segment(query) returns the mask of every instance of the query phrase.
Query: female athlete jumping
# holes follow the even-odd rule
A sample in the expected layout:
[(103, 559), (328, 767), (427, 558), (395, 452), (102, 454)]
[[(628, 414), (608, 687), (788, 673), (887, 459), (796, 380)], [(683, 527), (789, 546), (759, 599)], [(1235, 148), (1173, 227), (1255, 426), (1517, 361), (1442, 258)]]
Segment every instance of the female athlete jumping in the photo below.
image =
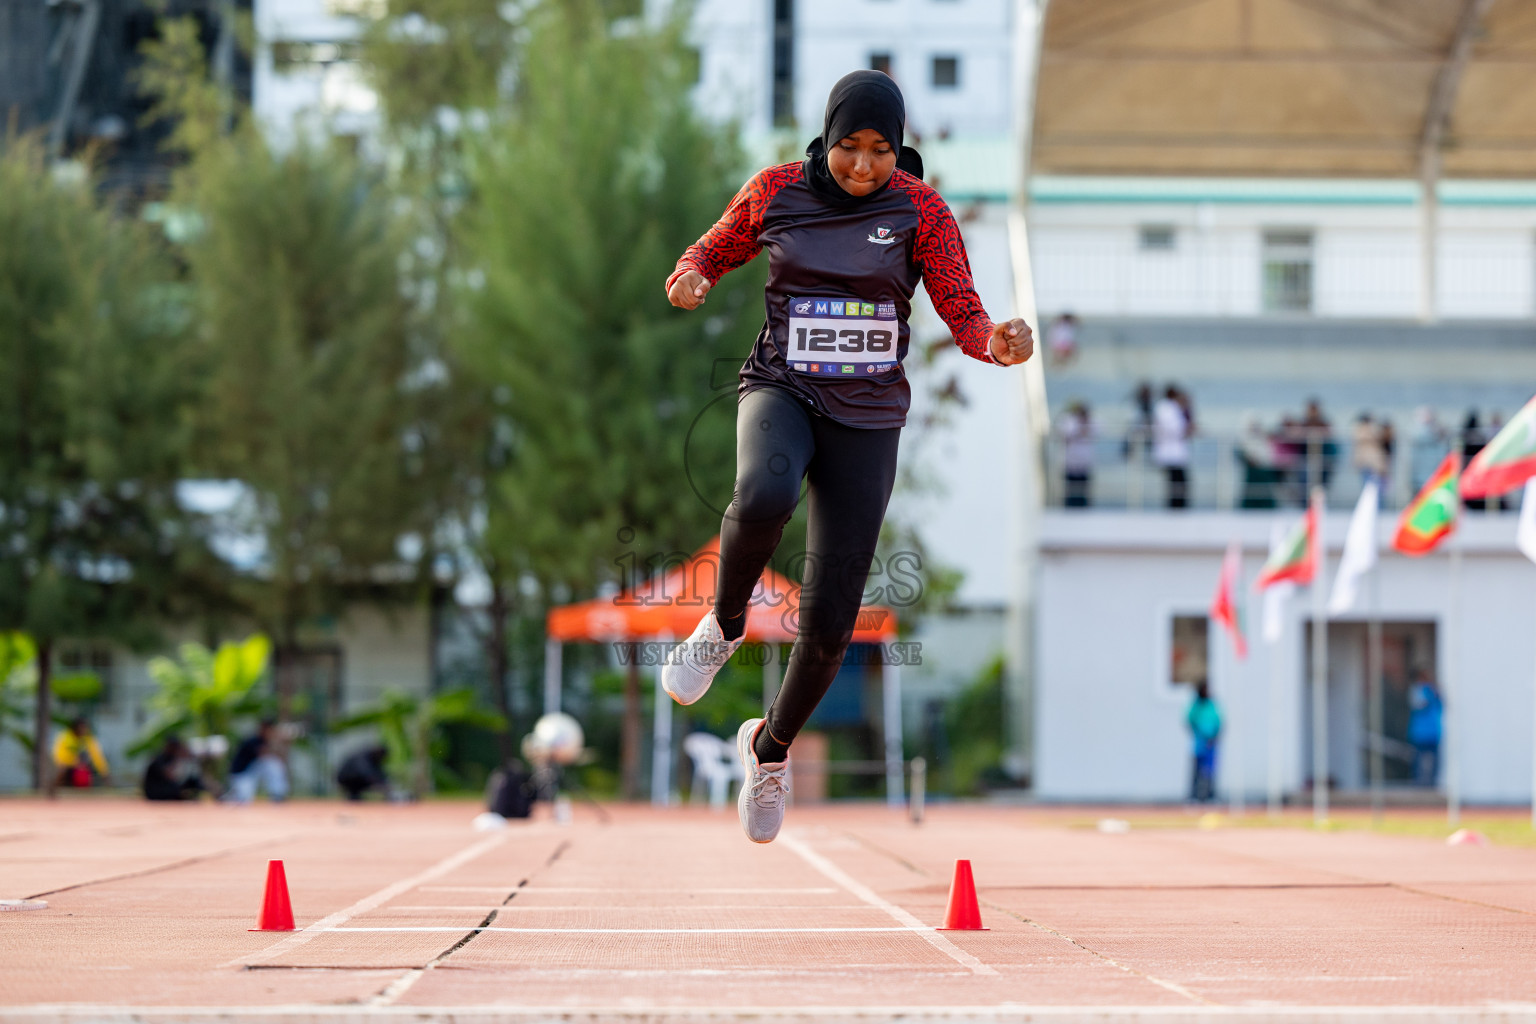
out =
[(827, 691), (850, 641), (895, 475), (899, 437), (911, 399), (901, 364), (908, 350), (910, 302), (919, 279), (965, 354), (1000, 365), (1023, 363), (1033, 353), (1032, 329), (1020, 319), (993, 325), (975, 292), (963, 242), (948, 207), (936, 192), (897, 164), (921, 166), (912, 150), (902, 153), (904, 102), (895, 81), (879, 71), (858, 71), (841, 78), (829, 95), (822, 136), (811, 143), (804, 161), (764, 169), (743, 187), (717, 223), (681, 257), (665, 285), (672, 305), (695, 310), (718, 278), (768, 248), (767, 319), (739, 376), (736, 490), (722, 522), (717, 600), (663, 674), (663, 687), (680, 705), (695, 703), (742, 642), (750, 596), (798, 502), (802, 478), (810, 479), (806, 569), (800, 599), (798, 634), (780, 690), (765, 718), (747, 720), (737, 732), (737, 747), (747, 773), (738, 803), (742, 826), (752, 842), (771, 842), (782, 824), (790, 745)]

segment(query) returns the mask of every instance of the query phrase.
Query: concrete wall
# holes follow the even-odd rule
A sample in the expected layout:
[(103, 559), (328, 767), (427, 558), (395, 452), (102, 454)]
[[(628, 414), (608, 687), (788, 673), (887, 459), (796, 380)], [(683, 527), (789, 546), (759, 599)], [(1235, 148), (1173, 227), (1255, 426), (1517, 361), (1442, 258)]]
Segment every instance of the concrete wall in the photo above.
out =
[[(1268, 229), (1297, 228), (1313, 231), (1313, 315), (1318, 317), (1411, 319), (1417, 316), (1420, 286), (1419, 212), (1406, 183), (1278, 182), (1265, 193), (1258, 182), (1239, 190), (1232, 184), (1177, 179), (1152, 186), (1109, 179), (1043, 179), (1036, 183), (1030, 215), (1032, 256), (1040, 307), (1047, 313), (1069, 310), (1088, 316), (1264, 316), (1262, 288), (1262, 237)], [(1528, 318), (1536, 314), (1536, 194), (1490, 191), (1455, 182), (1442, 192), (1435, 306), (1443, 317), (1490, 319)], [(1176, 240), (1171, 250), (1140, 249), (1141, 226), (1172, 226)]]
[[(1250, 582), (1262, 562), (1274, 516), (1266, 514), (1051, 513), (1045, 514), (1038, 631), (1037, 794), (1048, 800), (1179, 800), (1188, 792), (1189, 742), (1183, 720), (1190, 692), (1168, 682), (1170, 619), (1173, 614), (1204, 615), (1214, 592), (1223, 551), (1233, 537), (1244, 545), (1244, 576)], [(1382, 616), (1389, 620), (1435, 622), (1439, 639), (1437, 675), (1446, 697), (1448, 729), (1461, 738), (1462, 794), (1469, 801), (1520, 802), (1531, 797), (1533, 709), (1536, 669), (1536, 569), (1513, 547), (1514, 516), (1473, 517), (1464, 522), (1459, 636), (1452, 631), (1450, 558), (1444, 553), (1414, 560), (1386, 552), (1379, 566)], [(1285, 790), (1296, 791), (1310, 773), (1304, 639), (1311, 598), (1303, 590), (1287, 609), (1283, 637), (1273, 649), (1258, 641), (1259, 601), (1249, 592), (1252, 650), (1247, 662), (1236, 662), (1223, 635), (1211, 633), (1211, 688), (1229, 718), (1217, 784), (1222, 793), (1239, 782), (1252, 800), (1262, 799), (1267, 775), (1271, 671), (1278, 681), (1277, 717)], [(1344, 785), (1361, 784), (1358, 753), (1364, 706), (1354, 687), (1362, 677), (1348, 650), (1335, 643), (1330, 667), (1331, 771)], [(1329, 587), (1348, 517), (1330, 514), (1324, 530), (1329, 546)], [(1342, 618), (1357, 623), (1366, 617), (1362, 609)], [(1379, 523), (1384, 544), (1393, 523)]]

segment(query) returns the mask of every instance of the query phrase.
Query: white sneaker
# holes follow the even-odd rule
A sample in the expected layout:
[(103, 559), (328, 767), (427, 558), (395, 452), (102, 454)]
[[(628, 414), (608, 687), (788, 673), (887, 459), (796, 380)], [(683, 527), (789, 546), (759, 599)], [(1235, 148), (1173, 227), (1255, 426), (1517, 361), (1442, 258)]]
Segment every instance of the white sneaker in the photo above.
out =
[(730, 642), (724, 639), (715, 614), (713, 609), (707, 611), (692, 634), (671, 659), (662, 667), (662, 688), (680, 705), (692, 705), (708, 691), (714, 677), (744, 642), (744, 635)]
[(766, 721), (762, 717), (745, 721), (737, 733), (738, 752), (745, 769), (745, 777), (738, 800), (739, 818), (748, 838), (755, 843), (769, 843), (776, 837), (782, 824), (786, 797), (790, 790), (787, 761), (774, 764), (760, 764), (753, 748), (755, 737)]

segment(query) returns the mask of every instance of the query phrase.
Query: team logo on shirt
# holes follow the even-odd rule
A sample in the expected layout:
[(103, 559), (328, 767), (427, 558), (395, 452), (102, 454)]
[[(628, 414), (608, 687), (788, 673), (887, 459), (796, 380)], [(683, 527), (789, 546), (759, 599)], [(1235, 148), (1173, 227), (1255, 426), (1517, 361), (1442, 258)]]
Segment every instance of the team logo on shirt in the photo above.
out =
[(875, 244), (888, 245), (896, 241), (893, 224), (886, 222), (880, 222), (875, 227), (872, 233), (867, 236), (867, 241)]

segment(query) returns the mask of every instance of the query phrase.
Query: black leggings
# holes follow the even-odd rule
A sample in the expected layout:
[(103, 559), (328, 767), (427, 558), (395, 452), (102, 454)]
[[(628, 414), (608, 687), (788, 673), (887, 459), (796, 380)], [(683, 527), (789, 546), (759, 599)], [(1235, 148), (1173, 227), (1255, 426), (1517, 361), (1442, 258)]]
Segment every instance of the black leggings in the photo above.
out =
[(716, 610), (722, 622), (744, 615), (755, 586), (798, 503), (802, 478), (808, 478), (809, 511), (805, 570), (800, 597), (798, 632), (781, 687), (767, 715), (770, 735), (786, 745), (792, 742), (828, 689), (850, 641), (895, 476), (900, 428), (860, 429), (836, 423), (780, 389), (761, 388), (744, 395), (738, 403), (736, 484), (733, 499), (725, 514), (721, 532), (721, 561)]

